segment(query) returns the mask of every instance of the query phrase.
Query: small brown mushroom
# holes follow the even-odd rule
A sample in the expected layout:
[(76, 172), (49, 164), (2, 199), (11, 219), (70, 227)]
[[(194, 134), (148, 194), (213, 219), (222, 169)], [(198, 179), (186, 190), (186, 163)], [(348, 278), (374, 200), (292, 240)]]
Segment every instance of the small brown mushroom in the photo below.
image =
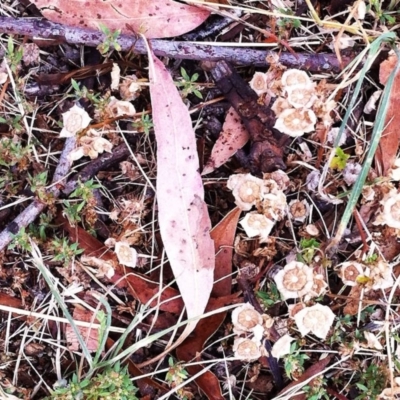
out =
[(260, 348), (260, 343), (256, 341), (250, 339), (244, 338), (236, 338), (234, 342), (233, 349), (235, 353), (235, 357), (247, 361), (252, 361), (256, 360), (261, 357), (262, 354)]
[(275, 275), (274, 279), (283, 299), (297, 298), (306, 295), (311, 291), (314, 281), (312, 268), (300, 262), (293, 261), (288, 264), (280, 271)]
[(263, 325), (263, 320), (262, 315), (256, 311), (252, 305), (248, 303), (241, 306), (234, 309), (232, 313), (232, 323), (234, 327), (234, 332), (238, 334), (245, 332), (250, 332), (258, 325)]

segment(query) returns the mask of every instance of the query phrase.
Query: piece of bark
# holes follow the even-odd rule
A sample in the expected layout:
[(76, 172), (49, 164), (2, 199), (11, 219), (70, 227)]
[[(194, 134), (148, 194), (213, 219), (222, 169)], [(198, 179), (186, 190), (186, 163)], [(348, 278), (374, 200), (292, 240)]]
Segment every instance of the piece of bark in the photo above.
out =
[(271, 172), (278, 169), (285, 170), (286, 166), (283, 159), (285, 146), (290, 141), (290, 137), (273, 128), (276, 119), (275, 114), (269, 107), (258, 103), (258, 96), (240, 76), (233, 67), (224, 61), (220, 61), (211, 67), (210, 71), (216, 84), (239, 115), (241, 118), (250, 136), (251, 145), (247, 160), (244, 160), (253, 174), (258, 175), (267, 172)]
[[(255, 49), (241, 47), (228, 47), (208, 45), (186, 42), (155, 39), (149, 41), (156, 56), (180, 59), (187, 59), (209, 61), (225, 60), (236, 65), (250, 65), (254, 67), (264, 67), (268, 65), (265, 60), (267, 56), (272, 51)], [(73, 27), (51, 22), (41, 18), (22, 18), (0, 17), (0, 32), (12, 35), (22, 35), (36, 40), (44, 39), (48, 46), (63, 43), (82, 45), (90, 47), (96, 47), (107, 39), (101, 31)], [(298, 53), (294, 55), (288, 52), (280, 52), (279, 62), (289, 68), (300, 68), (307, 71), (314, 72), (337, 73), (342, 71), (335, 54), (306, 54)], [(123, 51), (131, 51), (137, 54), (148, 54), (146, 44), (142, 38), (131, 35), (120, 35), (117, 41)], [(342, 56), (342, 62), (344, 67), (353, 60), (355, 56)], [(0, 57), (5, 53), (0, 50)], [(43, 40), (40, 45), (45, 45)]]

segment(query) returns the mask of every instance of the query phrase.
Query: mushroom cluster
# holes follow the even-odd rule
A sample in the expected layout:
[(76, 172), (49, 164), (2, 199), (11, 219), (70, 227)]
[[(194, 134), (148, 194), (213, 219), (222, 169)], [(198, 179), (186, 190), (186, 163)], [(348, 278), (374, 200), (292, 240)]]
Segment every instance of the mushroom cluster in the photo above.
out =
[[(262, 243), (266, 241), (276, 221), (280, 220), (284, 217), (287, 204), (285, 195), (278, 185), (276, 181), (272, 179), (260, 179), (249, 174), (236, 174), (230, 176), (227, 183), (227, 187), (232, 190), (236, 205), (243, 211), (250, 211), (255, 205), (259, 211), (252, 211), (246, 214), (240, 223), (249, 238), (259, 236)], [(282, 170), (276, 175), (282, 184), (288, 180), (287, 176)]]
[(306, 72), (295, 69), (289, 69), (283, 73), (281, 80), (282, 88), (282, 97), (277, 98), (272, 108), (277, 116), (277, 119), (274, 127), (283, 133), (287, 134), (294, 137), (301, 136), (305, 133), (311, 132), (314, 130), (317, 119), (312, 107), (317, 99), (315, 88), (315, 84), (311, 81)]
[(312, 268), (301, 262), (293, 261), (289, 263), (275, 275), (274, 280), (283, 300), (291, 299), (295, 299), (303, 297), (311, 298), (320, 296), (325, 293), (327, 285), (322, 275), (314, 273)]
[(394, 283), (392, 272), (392, 266), (383, 260), (380, 259), (366, 264), (355, 262), (345, 262), (341, 264), (338, 273), (344, 284), (348, 286), (356, 286), (360, 284), (363, 284), (366, 290), (376, 290), (381, 289), (383, 290), (392, 287)]
[(255, 361), (265, 353), (262, 343), (265, 328), (271, 327), (270, 321), (274, 321), (266, 315), (264, 320), (263, 316), (250, 304), (246, 303), (234, 309), (232, 313), (232, 317), (233, 331), (237, 336), (234, 341), (233, 349), (237, 358), (247, 361)]
[(330, 92), (327, 88), (326, 84), (323, 80), (317, 85), (312, 81), (305, 71), (294, 69), (288, 69), (282, 74), (280, 79), (281, 69), (277, 66), (266, 73), (256, 72), (253, 78), (250, 82), (250, 86), (259, 96), (263, 96), (269, 100), (274, 97), (275, 100), (271, 108), (277, 117), (274, 127), (283, 133), (293, 137), (301, 136), (307, 133), (314, 131), (316, 124), (319, 118), (328, 127), (332, 124), (331, 112), (336, 106), (335, 101), (327, 99)]

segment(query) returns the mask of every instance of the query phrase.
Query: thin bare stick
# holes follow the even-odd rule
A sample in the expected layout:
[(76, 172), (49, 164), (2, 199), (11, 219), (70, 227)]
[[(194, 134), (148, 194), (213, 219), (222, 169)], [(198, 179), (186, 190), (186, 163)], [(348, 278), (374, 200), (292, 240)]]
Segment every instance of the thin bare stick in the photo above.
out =
[[(156, 55), (179, 59), (187, 59), (207, 61), (216, 61), (223, 60), (238, 65), (251, 65), (257, 67), (267, 67), (266, 58), (270, 51), (251, 48), (251, 43), (246, 47), (239, 47), (236, 43), (235, 47), (222, 46), (218, 43), (201, 43), (154, 39), (150, 41), (153, 50)], [(101, 31), (68, 26), (51, 22), (47, 20), (38, 18), (18, 18), (0, 17), (0, 32), (12, 35), (23, 35), (31, 38), (47, 40), (49, 45), (63, 43), (82, 45), (96, 47), (107, 39)], [(280, 52), (280, 62), (291, 68), (298, 68), (312, 72), (330, 72), (337, 73), (342, 71), (335, 54), (308, 54), (298, 53), (294, 55), (288, 52)], [(117, 40), (123, 51), (132, 51), (138, 54), (148, 54), (142, 38), (132, 35), (120, 35)], [(348, 64), (354, 57), (342, 57), (343, 66)]]

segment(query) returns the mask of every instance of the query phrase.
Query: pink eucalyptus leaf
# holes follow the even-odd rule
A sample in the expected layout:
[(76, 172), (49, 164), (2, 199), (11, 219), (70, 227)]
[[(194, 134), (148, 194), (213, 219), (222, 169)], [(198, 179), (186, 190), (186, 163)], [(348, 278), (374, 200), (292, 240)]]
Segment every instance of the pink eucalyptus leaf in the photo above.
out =
[(241, 148), (246, 144), (249, 139), (249, 135), (240, 117), (235, 110), (231, 107), (228, 111), (221, 133), (214, 146), (210, 157), (202, 172), (202, 176), (210, 173), (225, 163)]
[(206, 20), (210, 13), (197, 7), (178, 3), (172, 0), (125, 0), (121, 1), (111, 0), (31, 0), (41, 11), (44, 16), (51, 21), (67, 25), (97, 29), (103, 24), (113, 31), (120, 29), (123, 34), (141, 33), (148, 38), (161, 38), (178, 36), (194, 29)]
[(159, 213), (158, 217), (161, 235), (166, 252), (184, 302), (186, 307), (188, 318), (202, 315), (209, 299), (213, 284), (213, 275), (215, 263), (214, 245), (210, 235), (211, 224), (204, 199), (204, 192), (201, 177), (199, 173), (199, 162), (196, 147), (195, 135), (190, 116), (171, 77), (162, 62), (151, 53), (154, 65), (150, 65), (150, 93), (152, 105), (154, 128), (157, 145), (157, 197)]

